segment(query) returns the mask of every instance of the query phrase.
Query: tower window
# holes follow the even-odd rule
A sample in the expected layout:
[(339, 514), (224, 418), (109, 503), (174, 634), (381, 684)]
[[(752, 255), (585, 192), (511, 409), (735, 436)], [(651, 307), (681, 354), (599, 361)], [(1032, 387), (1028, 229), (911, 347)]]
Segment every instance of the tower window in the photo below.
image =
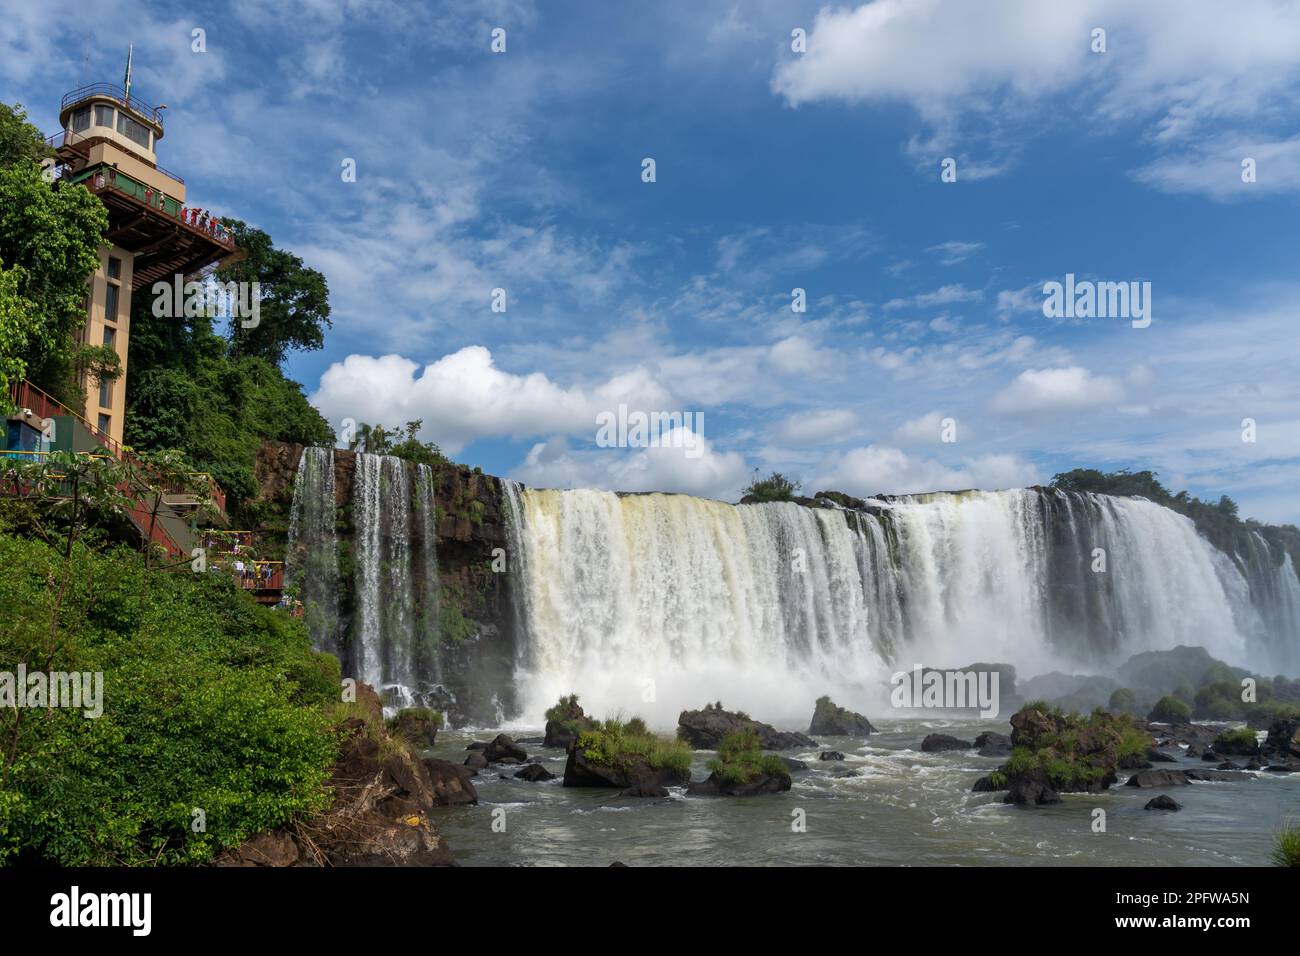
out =
[(115, 347), (115, 329), (109, 326), (105, 326), (103, 329), (103, 345), (111, 348)]
[(94, 108), (94, 122), (96, 126), (104, 127), (112, 129), (114, 125), (114, 108), (104, 105), (96, 105)]
[(111, 383), (106, 379), (100, 381), (99, 396), (99, 405), (102, 407), (111, 407)]
[(111, 416), (101, 412), (98, 416), (98, 430), (105, 435), (110, 434)]
[(150, 131), (147, 127), (119, 111), (118, 116), (117, 131), (147, 150), (150, 146)]
[(119, 286), (109, 282), (106, 289), (105, 312), (105, 321), (116, 322), (118, 317), (119, 291)]
[(91, 115), (90, 107), (84, 107), (74, 111), (71, 117), (71, 127), (74, 132), (80, 132), (88, 129), (90, 125)]
[(107, 270), (109, 278), (116, 279), (120, 279), (121, 275), (121, 262), (120, 258), (110, 256), (108, 259), (108, 266)]

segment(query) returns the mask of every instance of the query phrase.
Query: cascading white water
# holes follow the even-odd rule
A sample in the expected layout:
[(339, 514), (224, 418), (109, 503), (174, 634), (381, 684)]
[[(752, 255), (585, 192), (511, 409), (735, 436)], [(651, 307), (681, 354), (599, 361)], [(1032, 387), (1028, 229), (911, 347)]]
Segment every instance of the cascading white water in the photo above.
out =
[(871, 502), (864, 512), (778, 503), (736, 506), (679, 495), (626, 495), (595, 491), (522, 490), (506, 486), (521, 632), (519, 667), (525, 717), (536, 718), (559, 694), (577, 691), (596, 714), (629, 707), (662, 724), (672, 724), (679, 709), (718, 699), (774, 719), (804, 720), (816, 695), (841, 691), (849, 700), (877, 695), (891, 673), (914, 665), (963, 666), (978, 661), (1012, 663), (1026, 674), (1086, 664), (1105, 667), (1138, 652), (1196, 643), (1228, 662), (1262, 664), (1267, 654), (1242, 625), (1252, 594), (1239, 569), (1199, 535), (1190, 519), (1146, 500), (1035, 490), (926, 495)]
[(288, 582), (303, 603), (304, 615), (312, 642), (315, 647), (337, 653), (339, 620), (339, 572), (336, 522), (334, 460), (333, 449), (308, 447), (303, 450), (295, 480), (289, 535), (289, 547), (286, 561)]
[[(356, 454), (350, 503), (353, 528), (350, 581), (340, 581), (332, 450), (305, 448), (296, 480), (289, 553), (290, 578), (300, 583), (314, 645), (341, 657), (345, 675), (356, 677), (382, 691), (396, 706), (417, 703), (419, 693), (437, 683), (438, 587), (436, 524), (432, 471), (425, 465), (411, 465), (393, 456)], [(339, 614), (339, 594), (349, 594), (353, 608), (350, 630)]]

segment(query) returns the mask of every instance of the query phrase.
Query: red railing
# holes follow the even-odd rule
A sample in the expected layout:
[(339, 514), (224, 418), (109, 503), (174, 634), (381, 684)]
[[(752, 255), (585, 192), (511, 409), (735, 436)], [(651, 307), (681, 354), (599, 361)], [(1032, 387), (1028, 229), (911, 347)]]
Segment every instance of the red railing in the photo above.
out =
[[(10, 400), (20, 408), (29, 409), (42, 419), (57, 416), (69, 416), (82, 423), (105, 449), (117, 459), (141, 465), (140, 461), (118, 442), (61, 403), (26, 380), (11, 383)], [(137, 492), (126, 485), (118, 489), (129, 497), (131, 504), (127, 510), (141, 532), (152, 541), (161, 545), (173, 557), (183, 556), (186, 552), (171, 536), (161, 522), (151, 521), (150, 514), (152, 508), (142, 500)], [(224, 515), (227, 499), (213, 478), (205, 473), (194, 473), (208, 479), (210, 496)]]
[(107, 451), (120, 460), (127, 460), (128, 454), (122, 445), (90, 422), (26, 380), (21, 380), (11, 384), (10, 393), (10, 400), (20, 408), (30, 409), (42, 419), (58, 416), (69, 416), (79, 421)]

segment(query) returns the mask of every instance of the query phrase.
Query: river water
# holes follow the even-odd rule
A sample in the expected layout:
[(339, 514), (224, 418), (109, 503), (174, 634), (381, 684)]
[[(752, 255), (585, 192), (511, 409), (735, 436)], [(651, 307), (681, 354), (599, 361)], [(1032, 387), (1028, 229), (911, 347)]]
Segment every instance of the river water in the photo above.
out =
[[(474, 778), (480, 805), (435, 810), (434, 819), (461, 865), (691, 865), (939, 865), (972, 866), (1052, 865), (1268, 865), (1273, 832), (1289, 816), (1300, 817), (1300, 774), (1253, 773), (1231, 783), (1201, 783), (1159, 790), (1115, 786), (1102, 795), (1065, 795), (1060, 805), (1019, 809), (1001, 803), (1002, 794), (971, 794), (971, 784), (1003, 761), (969, 752), (922, 753), (919, 745), (926, 733), (943, 732), (968, 740), (987, 730), (1010, 733), (1004, 723), (909, 719), (877, 722), (882, 732), (866, 738), (818, 737), (818, 748), (785, 753), (809, 764), (809, 771), (795, 772), (790, 792), (751, 798), (689, 798), (677, 790), (666, 800), (620, 798), (615, 790), (563, 788), (564, 752), (524, 743), (530, 756), (539, 755), (557, 779), (536, 784), (513, 779), (517, 766), (491, 767)], [(491, 739), (496, 731), (442, 733), (431, 755), (461, 763), (469, 741)], [(1144, 811), (1145, 802), (1163, 792), (1183, 804), (1180, 812)], [(821, 750), (841, 750), (847, 759), (840, 764), (818, 761)], [(709, 753), (697, 752), (692, 777), (703, 780)], [(1094, 808), (1105, 810), (1105, 832), (1094, 832)], [(1176, 766), (1203, 769), (1216, 765), (1183, 757)], [(540, 735), (541, 730), (511, 727), (515, 737)], [(794, 832), (795, 811), (803, 811), (806, 831)]]

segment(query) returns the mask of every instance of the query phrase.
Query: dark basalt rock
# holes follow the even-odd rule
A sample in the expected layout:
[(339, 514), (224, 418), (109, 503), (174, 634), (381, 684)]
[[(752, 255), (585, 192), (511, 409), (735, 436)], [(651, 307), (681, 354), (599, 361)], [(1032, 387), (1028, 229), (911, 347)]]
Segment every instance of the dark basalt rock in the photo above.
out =
[(715, 750), (728, 734), (752, 729), (759, 736), (761, 747), (765, 750), (785, 750), (817, 747), (816, 741), (800, 733), (779, 731), (769, 725), (740, 714), (710, 707), (701, 710), (680, 712), (678, 724), (678, 736), (696, 750)]
[(1240, 770), (1243, 768), (1230, 761), (1225, 761), (1218, 765), (1216, 769), (1221, 770)]
[(620, 796), (634, 798), (658, 798), (660, 799), (669, 797), (669, 791), (663, 786), (652, 784), (640, 784), (620, 791)]
[(1147, 754), (1147, 760), (1154, 763), (1158, 762), (1169, 763), (1177, 762), (1177, 758), (1159, 749), (1153, 747), (1148, 749)]
[(1220, 762), (1224, 757), (1219, 756), (1213, 749), (1205, 749), (1201, 755), (1201, 759), (1206, 762)]
[(475, 771), (485, 769), (489, 763), (486, 757), (480, 752), (473, 752), (468, 755), (463, 765)]
[(974, 746), (978, 751), (980, 756), (989, 757), (1008, 756), (1013, 749), (1009, 735), (988, 731), (978, 735), (974, 742)]
[(808, 766), (805, 762), (792, 758), (781, 756), (779, 758), (790, 772), (807, 771)]
[(483, 753), (489, 762), (503, 762), (508, 758), (520, 763), (524, 762), (528, 755), (509, 735), (500, 734), (484, 748)]
[(821, 761), (842, 761), (846, 758), (843, 753), (836, 751), (823, 751), (818, 758)]
[(1186, 772), (1181, 770), (1142, 770), (1130, 777), (1126, 784), (1130, 787), (1143, 788), (1153, 788), (1188, 785), (1188, 778)]
[(465, 749), (468, 751), (484, 751), (490, 744), (490, 742), (482, 742), (476, 741), (470, 743)]
[(600, 764), (590, 760), (578, 747), (570, 748), (565, 768), (563, 785), (567, 787), (608, 787), (622, 790), (644, 786), (658, 786), (681, 785), (689, 782), (689, 772), (678, 772), (668, 768), (652, 768), (643, 755), (629, 754), (619, 755), (613, 764)]
[(926, 736), (922, 742), (921, 747), (922, 752), (938, 752), (956, 750), (969, 750), (975, 746), (972, 742), (959, 739), (950, 735), (938, 733), (933, 733)]
[(1216, 770), (1188, 770), (1184, 772), (1189, 781), (1213, 782), (1230, 782), (1245, 779), (1245, 775), (1239, 772), (1228, 772)]
[(563, 713), (557, 718), (548, 719), (545, 729), (545, 735), (542, 741), (543, 746), (567, 749), (575, 742), (582, 731), (596, 728), (598, 722), (586, 716), (584, 710), (575, 698), (566, 698)]
[(1193, 745), (1189, 745), (1185, 752), (1185, 757), (1192, 758), (1200, 757), (1202, 754), (1202, 750), (1199, 746)]
[(1047, 782), (1045, 775), (1039, 774), (1028, 774), (1008, 780), (1008, 794), (1004, 799), (1005, 803), (1017, 805), (1048, 805), (1062, 802), (1060, 796)]
[(972, 792), (978, 793), (989, 792), (997, 792), (1001, 788), (995, 787), (990, 776), (984, 776), (977, 779), (972, 788)]
[(525, 744), (544, 744), (545, 737), (541, 736), (532, 736), (528, 737), (515, 738), (515, 743), (522, 745)]
[(1294, 759), (1289, 759), (1279, 763), (1270, 763), (1265, 769), (1271, 772), (1280, 773), (1300, 773), (1300, 760)]
[(808, 733), (812, 735), (862, 737), (877, 732), (865, 716), (838, 706), (826, 695), (816, 701), (815, 708)]
[(1153, 765), (1142, 755), (1128, 755), (1120, 758), (1117, 764), (1117, 769), (1132, 770), (1150, 769)]
[(1156, 810), (1177, 811), (1181, 809), (1181, 805), (1167, 795), (1161, 794), (1148, 801), (1144, 808), (1146, 810)]
[(687, 787), (687, 796), (752, 796), (782, 792), (791, 789), (791, 780), (788, 775), (762, 774), (748, 781), (739, 783), (723, 778), (715, 772), (702, 782), (692, 783)]
[(1270, 724), (1267, 737), (1260, 749), (1261, 755), (1282, 765), (1289, 759), (1300, 760), (1300, 719), (1277, 719)]
[(551, 773), (539, 764), (529, 764), (514, 774), (515, 779), (521, 779), (532, 782), (544, 781), (554, 779), (555, 775)]

